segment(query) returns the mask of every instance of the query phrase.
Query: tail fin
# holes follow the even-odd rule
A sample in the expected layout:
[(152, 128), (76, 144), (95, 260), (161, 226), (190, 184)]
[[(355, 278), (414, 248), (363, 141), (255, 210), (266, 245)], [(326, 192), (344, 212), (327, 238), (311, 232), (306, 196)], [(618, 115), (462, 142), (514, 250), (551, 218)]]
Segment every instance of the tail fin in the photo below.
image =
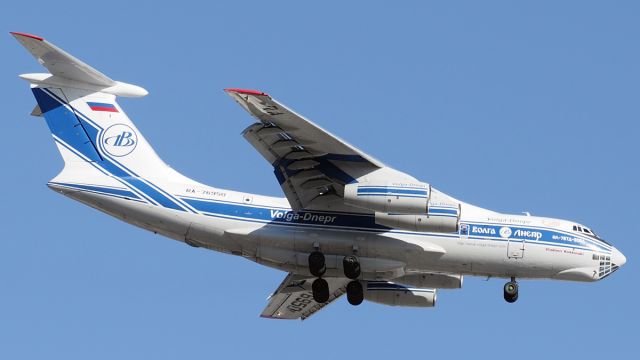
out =
[(146, 90), (136, 86), (115, 81), (38, 36), (15, 32), (11, 34), (52, 74), (25, 74), (20, 77), (30, 82), (37, 104), (34, 114), (44, 116), (65, 163), (89, 162), (107, 166), (106, 161), (115, 159), (125, 167), (144, 173), (163, 163), (116, 102), (116, 96), (143, 96), (147, 94)]
[(116, 102), (116, 96), (140, 97), (147, 94), (146, 90), (137, 86), (115, 81), (40, 37), (22, 33), (11, 33), (44, 67), (49, 70), (51, 74), (25, 74), (20, 77), (29, 81), (38, 105), (32, 114), (44, 116), (65, 164), (64, 170), (51, 183), (97, 184), (116, 187), (124, 185), (149, 202), (174, 208), (179, 205), (150, 182), (160, 179), (165, 179), (170, 175), (178, 175), (162, 161)]

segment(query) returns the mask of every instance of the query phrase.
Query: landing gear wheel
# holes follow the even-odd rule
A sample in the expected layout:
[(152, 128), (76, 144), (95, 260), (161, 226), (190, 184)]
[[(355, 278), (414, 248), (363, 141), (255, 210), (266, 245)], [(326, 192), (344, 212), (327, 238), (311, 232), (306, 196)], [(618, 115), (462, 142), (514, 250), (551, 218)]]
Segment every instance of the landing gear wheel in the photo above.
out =
[(509, 282), (507, 282), (504, 286), (504, 293), (503, 291), (505, 301), (509, 302), (510, 303), (514, 303), (518, 298), (518, 283), (513, 280)]
[(361, 269), (359, 261), (357, 257), (353, 255), (348, 255), (343, 258), (343, 267), (345, 276), (350, 279), (357, 279), (361, 273)]
[(312, 284), (312, 291), (314, 300), (318, 303), (326, 303), (329, 299), (330, 294), (329, 293), (329, 289), (327, 281), (321, 278), (317, 278)]
[(310, 253), (308, 258), (309, 268), (310, 272), (313, 276), (318, 277), (322, 276), (326, 271), (325, 257), (322, 252), (318, 251), (314, 251)]
[(364, 298), (363, 287), (360, 281), (354, 280), (347, 284), (346, 288), (347, 294), (347, 299), (350, 304), (355, 306), (359, 305), (363, 302)]

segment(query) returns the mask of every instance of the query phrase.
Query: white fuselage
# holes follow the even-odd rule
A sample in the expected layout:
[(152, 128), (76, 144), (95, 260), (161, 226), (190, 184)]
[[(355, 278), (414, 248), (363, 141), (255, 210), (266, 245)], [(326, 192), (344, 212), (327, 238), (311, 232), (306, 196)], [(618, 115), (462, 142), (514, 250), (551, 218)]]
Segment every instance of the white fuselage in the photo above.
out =
[(320, 248), (327, 257), (327, 276), (342, 276), (341, 260), (343, 256), (355, 253), (361, 258), (364, 280), (384, 279), (391, 280), (408, 274), (434, 272), (502, 277), (535, 278), (548, 278), (581, 281), (596, 281), (608, 275), (624, 262), (623, 257), (615, 248), (597, 238), (572, 231), (573, 223), (562, 220), (529, 216), (500, 214), (462, 203), (460, 226), (458, 233), (428, 233), (391, 229), (375, 224), (373, 214), (341, 212), (311, 211), (292, 212), (285, 198), (275, 198), (211, 188), (182, 177), (183, 183), (154, 184), (186, 205), (188, 211), (177, 210), (137, 201), (122, 194), (115, 194), (107, 188), (86, 190), (64, 181), (64, 171), (48, 185), (53, 189), (132, 224), (192, 245), (238, 255), (267, 266), (299, 274), (309, 274), (307, 256), (315, 248)]

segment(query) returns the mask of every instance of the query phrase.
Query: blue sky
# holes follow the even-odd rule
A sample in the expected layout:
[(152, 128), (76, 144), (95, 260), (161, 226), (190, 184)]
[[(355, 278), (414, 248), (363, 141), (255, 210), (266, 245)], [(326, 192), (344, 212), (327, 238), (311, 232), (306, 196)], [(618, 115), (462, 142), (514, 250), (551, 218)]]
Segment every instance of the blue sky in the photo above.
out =
[[(640, 7), (637, 2), (550, 1), (522, 4), (510, 1), (410, 2), (369, 1), (365, 2), (222, 2), (205, 5), (184, 0), (165, 7), (152, 1), (112, 1), (108, 3), (31, 1), (5, 3), (0, 17), (2, 60), (0, 87), (5, 112), (0, 152), (6, 170), (0, 180), (4, 196), (0, 206), (2, 237), (0, 241), (0, 359), (221, 358), (342, 358), (346, 355), (374, 358), (410, 356), (501, 357), (510, 352), (521, 359), (568, 356), (584, 359), (631, 353), (637, 343), (639, 242), (637, 238), (639, 98), (640, 94)], [(165, 161), (190, 177), (217, 187), (274, 195), (282, 194), (269, 166), (238, 133), (253, 120), (221, 91), (226, 87), (256, 88), (264, 91), (377, 158), (470, 203), (500, 211), (573, 219), (592, 227), (626, 254), (628, 265), (604, 281), (590, 284), (549, 281), (522, 281), (519, 302), (510, 306), (502, 300), (503, 280), (466, 277), (464, 289), (440, 292), (436, 309), (395, 308), (366, 303), (355, 309), (341, 299), (307, 322), (270, 321), (258, 318), (268, 295), (285, 275), (239, 258), (189, 247), (127, 225), (50, 191), (44, 184), (63, 167), (43, 120), (27, 116), (36, 102), (18, 74), (43, 70), (7, 32), (11, 31), (38, 33), (113, 78), (143, 86), (151, 93), (145, 98), (119, 101)]]

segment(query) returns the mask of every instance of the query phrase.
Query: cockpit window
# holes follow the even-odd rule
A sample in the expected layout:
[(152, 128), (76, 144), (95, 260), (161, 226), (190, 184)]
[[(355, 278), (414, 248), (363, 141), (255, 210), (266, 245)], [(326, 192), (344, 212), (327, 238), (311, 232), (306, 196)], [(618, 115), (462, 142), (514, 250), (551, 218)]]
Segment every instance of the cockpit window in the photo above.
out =
[(582, 233), (594, 238), (607, 244), (609, 244), (607, 242), (602, 239), (592, 230), (588, 228), (577, 225), (573, 225), (573, 229), (574, 231)]

